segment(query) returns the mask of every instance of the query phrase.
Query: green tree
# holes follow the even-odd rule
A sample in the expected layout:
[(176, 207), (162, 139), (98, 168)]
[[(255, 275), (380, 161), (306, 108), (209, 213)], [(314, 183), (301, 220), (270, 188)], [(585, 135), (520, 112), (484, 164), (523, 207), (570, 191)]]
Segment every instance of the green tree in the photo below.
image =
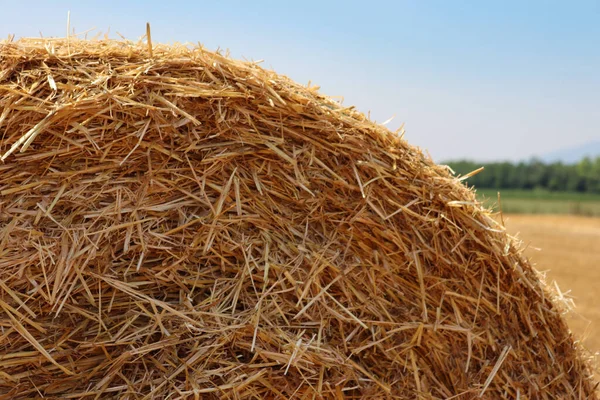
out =
[(533, 159), (528, 162), (510, 163), (511, 162), (478, 163), (466, 160), (461, 160), (447, 163), (458, 176), (463, 176), (483, 166), (483, 171), (467, 179), (467, 184), (484, 189), (533, 189), (540, 188), (555, 191), (571, 191), (600, 193), (600, 156), (594, 159), (584, 158), (579, 163), (572, 165), (559, 162), (546, 164), (537, 159)]

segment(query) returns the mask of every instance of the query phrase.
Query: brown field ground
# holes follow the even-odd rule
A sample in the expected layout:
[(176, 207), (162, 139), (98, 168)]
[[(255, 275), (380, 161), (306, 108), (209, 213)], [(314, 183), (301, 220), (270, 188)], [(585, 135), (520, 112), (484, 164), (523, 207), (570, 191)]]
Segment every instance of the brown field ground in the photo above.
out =
[(506, 228), (510, 234), (517, 235), (527, 246), (525, 253), (532, 261), (539, 271), (546, 272), (547, 282), (551, 285), (555, 280), (565, 296), (573, 299), (576, 308), (567, 317), (568, 322), (575, 335), (583, 340), (584, 346), (594, 353), (600, 352), (600, 218), (560, 215), (514, 215), (504, 215)]

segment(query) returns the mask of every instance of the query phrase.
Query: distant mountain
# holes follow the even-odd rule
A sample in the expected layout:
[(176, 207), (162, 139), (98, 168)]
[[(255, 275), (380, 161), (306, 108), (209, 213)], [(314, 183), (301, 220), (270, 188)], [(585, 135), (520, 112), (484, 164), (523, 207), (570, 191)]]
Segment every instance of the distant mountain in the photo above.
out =
[(562, 162), (568, 164), (576, 163), (587, 156), (593, 158), (600, 157), (600, 141), (593, 141), (580, 146), (559, 150), (543, 155), (539, 157), (540, 160), (547, 163), (558, 162)]

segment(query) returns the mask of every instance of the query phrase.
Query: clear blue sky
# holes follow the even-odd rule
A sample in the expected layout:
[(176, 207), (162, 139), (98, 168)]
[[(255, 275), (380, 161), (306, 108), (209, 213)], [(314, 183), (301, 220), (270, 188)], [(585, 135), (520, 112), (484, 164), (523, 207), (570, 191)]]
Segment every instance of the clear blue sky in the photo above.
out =
[(78, 32), (93, 28), (136, 39), (144, 34), (146, 20), (151, 23), (154, 42), (200, 42), (212, 50), (218, 47), (230, 49), (233, 56), (265, 60), (264, 65), (303, 83), (312, 82), (320, 85), (325, 94), (344, 97), (344, 104), (356, 106), (380, 122), (396, 116), (388, 126), (393, 129), (405, 121), (408, 141), (425, 149), (438, 161), (465, 157), (478, 160), (521, 159), (600, 139), (600, 1), (363, 1), (164, 1), (4, 1), (0, 3), (0, 37), (13, 33), (17, 36), (65, 36), (67, 11), (71, 10), (71, 26)]

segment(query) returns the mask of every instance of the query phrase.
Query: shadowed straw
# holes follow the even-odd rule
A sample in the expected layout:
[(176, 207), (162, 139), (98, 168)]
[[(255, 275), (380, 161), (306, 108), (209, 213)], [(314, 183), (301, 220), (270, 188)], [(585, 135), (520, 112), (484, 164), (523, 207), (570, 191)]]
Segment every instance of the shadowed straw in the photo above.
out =
[(595, 395), (588, 361), (573, 340), (561, 316), (563, 310), (515, 244), (461, 182), (396, 135), (357, 112), (273, 72), (198, 47), (110, 41), (84, 41), (74, 38), (64, 39), (25, 39), (0, 44), (0, 315), (0, 392), (7, 398), (215, 398), (263, 399), (420, 398), (590, 399)]

